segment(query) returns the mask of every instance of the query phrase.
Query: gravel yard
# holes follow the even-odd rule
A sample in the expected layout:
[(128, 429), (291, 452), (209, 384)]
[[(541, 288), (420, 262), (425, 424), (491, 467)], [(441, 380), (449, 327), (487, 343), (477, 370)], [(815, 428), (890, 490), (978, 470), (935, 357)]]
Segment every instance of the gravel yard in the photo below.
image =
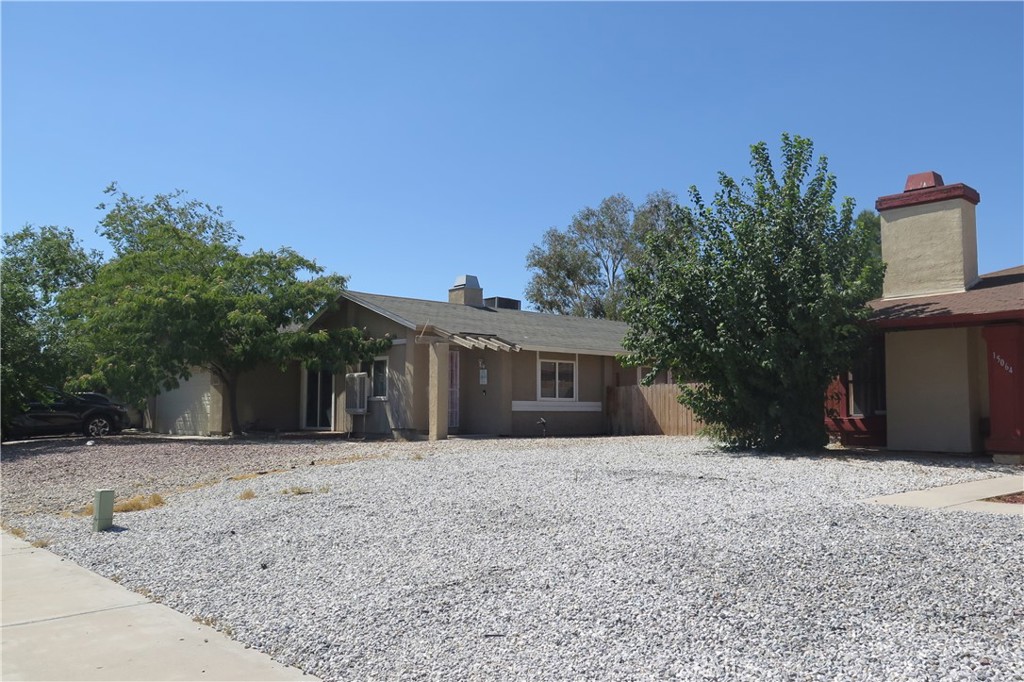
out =
[[(788, 457), (722, 452), (700, 439), (659, 437), (525, 440), (454, 440), (438, 443), (365, 443), (340, 441), (212, 442), (124, 437), (85, 447), (79, 438), (5, 445), (2, 454), (3, 521), (51, 543), (49, 549), (324, 679), (465, 679), (1024, 680), (1024, 527), (1021, 517), (864, 505), (858, 499), (1020, 472), (979, 459), (849, 456), (833, 450), (818, 456)], [(167, 506), (114, 516), (121, 532), (91, 533), (90, 519), (59, 514), (83, 507), (96, 487), (114, 487), (118, 495), (165, 494)]]

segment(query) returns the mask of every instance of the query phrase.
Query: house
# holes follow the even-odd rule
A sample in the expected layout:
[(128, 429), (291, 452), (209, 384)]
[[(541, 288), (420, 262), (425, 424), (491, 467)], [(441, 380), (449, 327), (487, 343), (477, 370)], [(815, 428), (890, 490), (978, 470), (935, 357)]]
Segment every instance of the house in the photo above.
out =
[[(477, 276), (460, 276), (444, 302), (344, 291), (334, 306), (311, 321), (312, 328), (355, 326), (373, 337), (391, 337), (390, 352), (342, 374), (307, 370), (294, 364), (284, 370), (268, 366), (243, 376), (238, 387), (240, 422), (248, 429), (292, 431), (301, 429), (440, 439), (451, 433), (512, 436), (559, 435), (596, 435), (608, 433), (607, 388), (637, 383), (637, 369), (625, 369), (616, 361), (626, 329), (625, 323), (522, 311), (518, 300), (496, 297), (484, 299)], [(152, 405), (154, 431), (174, 433), (225, 433), (229, 428), (225, 402), (215, 378), (200, 371), (178, 389), (157, 396)], [(349, 374), (366, 373), (366, 412), (346, 410), (347, 392), (357, 390)]]
[(939, 173), (929, 172), (909, 176), (903, 193), (880, 197), (875, 204), (881, 218), (882, 256), (887, 265), (882, 298), (871, 302), (873, 324), (878, 332), (861, 363), (834, 385), (836, 417), (829, 419), (829, 425), (848, 444), (882, 445), (894, 450), (992, 454), (997, 462), (1024, 463), (1024, 265), (978, 276), (975, 213), (981, 195), (966, 184), (945, 185)]

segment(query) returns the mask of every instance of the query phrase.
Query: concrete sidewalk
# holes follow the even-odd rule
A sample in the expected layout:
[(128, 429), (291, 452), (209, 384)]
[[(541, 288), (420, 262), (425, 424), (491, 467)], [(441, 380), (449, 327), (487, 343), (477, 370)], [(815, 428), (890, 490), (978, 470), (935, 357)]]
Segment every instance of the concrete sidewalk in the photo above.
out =
[(294, 668), (287, 667), (168, 607), (150, 600), (52, 553), (2, 533), (2, 591), (0, 595), (2, 618), (2, 679), (7, 682), (29, 680), (318, 680)]
[(984, 499), (1024, 491), (1024, 475), (1014, 474), (1006, 476), (904, 493), (883, 496), (862, 500), (866, 503), (936, 509), (980, 512), (1024, 516), (1024, 505), (983, 501)]

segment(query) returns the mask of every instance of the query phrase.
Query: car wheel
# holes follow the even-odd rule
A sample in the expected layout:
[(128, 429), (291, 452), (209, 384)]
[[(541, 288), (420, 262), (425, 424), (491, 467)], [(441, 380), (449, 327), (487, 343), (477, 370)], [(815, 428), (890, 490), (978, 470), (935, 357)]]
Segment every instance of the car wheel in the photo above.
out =
[(96, 415), (89, 418), (86, 422), (83, 430), (86, 437), (100, 437), (108, 435), (113, 432), (112, 424), (109, 418), (103, 415)]

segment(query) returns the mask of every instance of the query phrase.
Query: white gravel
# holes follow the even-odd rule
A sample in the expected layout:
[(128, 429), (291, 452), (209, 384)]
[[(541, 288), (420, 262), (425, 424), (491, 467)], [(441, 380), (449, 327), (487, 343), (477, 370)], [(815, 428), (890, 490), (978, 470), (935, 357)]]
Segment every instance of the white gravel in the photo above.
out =
[[(1024, 528), (1022, 517), (864, 505), (858, 499), (1017, 472), (980, 459), (818, 456), (783, 457), (721, 452), (697, 438), (641, 438), (451, 441), (440, 443), (251, 442), (214, 444), (111, 439), (88, 449), (72, 441), (35, 454), (7, 445), (2, 454), (4, 520), (52, 543), (49, 549), (203, 621), (213, 623), (239, 640), (325, 679), (477, 679), (1024, 680)], [(91, 487), (113, 485), (119, 492), (169, 492), (216, 479), (223, 482), (170, 495), (166, 507), (116, 516), (119, 532), (91, 533), (89, 519), (53, 514), (89, 500)], [(226, 482), (229, 475), (282, 468), (288, 471)], [(238, 499), (249, 488), (256, 498)]]

